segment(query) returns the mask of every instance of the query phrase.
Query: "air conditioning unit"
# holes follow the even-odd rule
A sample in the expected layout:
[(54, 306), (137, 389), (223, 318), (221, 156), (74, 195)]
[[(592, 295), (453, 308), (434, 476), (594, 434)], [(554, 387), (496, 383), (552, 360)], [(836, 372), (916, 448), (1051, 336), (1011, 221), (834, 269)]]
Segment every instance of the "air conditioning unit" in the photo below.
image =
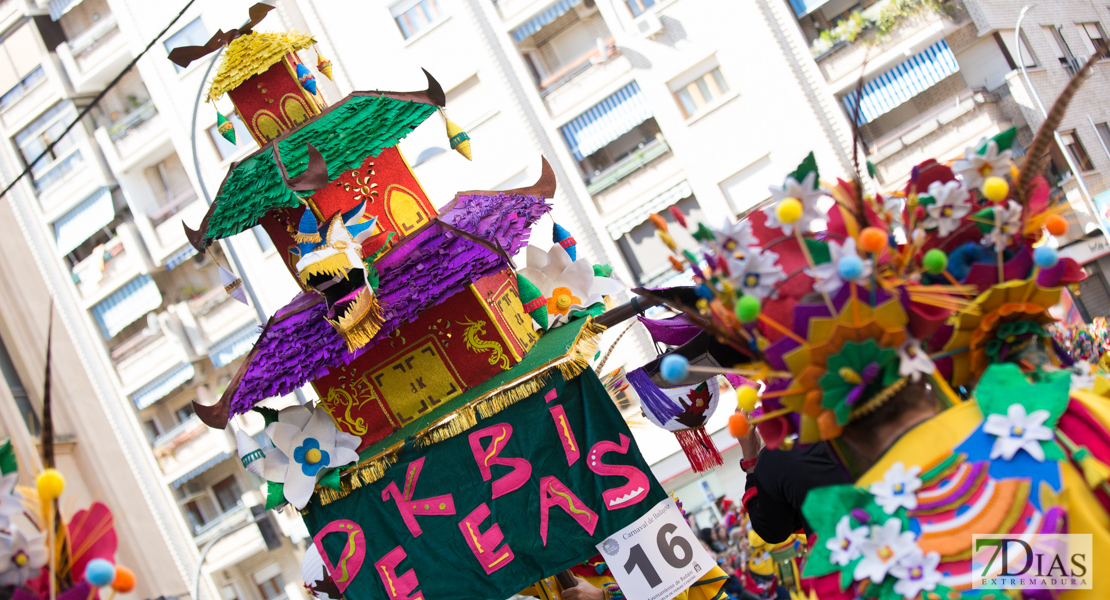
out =
[(634, 28), (638, 35), (644, 38), (652, 38), (660, 34), (664, 28), (659, 16), (655, 13), (650, 11), (644, 13), (633, 21)]
[(598, 9), (595, 0), (585, 0), (573, 8), (580, 19), (584, 19), (597, 13)]

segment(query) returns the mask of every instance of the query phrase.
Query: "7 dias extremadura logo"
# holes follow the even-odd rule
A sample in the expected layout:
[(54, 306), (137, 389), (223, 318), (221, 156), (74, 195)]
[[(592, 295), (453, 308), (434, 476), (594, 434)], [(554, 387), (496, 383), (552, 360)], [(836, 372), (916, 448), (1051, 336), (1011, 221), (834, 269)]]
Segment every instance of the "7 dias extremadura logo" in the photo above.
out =
[(1092, 538), (1091, 534), (1044, 534), (1022, 535), (998, 534), (974, 534), (973, 539), (972, 573), (974, 589), (1044, 589), (1048, 590), (1091, 589), (1093, 573)]

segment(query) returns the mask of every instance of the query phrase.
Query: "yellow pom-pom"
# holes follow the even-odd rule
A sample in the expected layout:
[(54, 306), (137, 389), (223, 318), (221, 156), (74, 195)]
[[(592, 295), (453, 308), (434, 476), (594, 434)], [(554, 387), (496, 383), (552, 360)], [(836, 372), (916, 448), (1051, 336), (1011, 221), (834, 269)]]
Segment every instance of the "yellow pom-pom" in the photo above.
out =
[(47, 468), (36, 478), (36, 484), (40, 498), (49, 501), (56, 499), (63, 493), (65, 486), (65, 478), (60, 472), (51, 468)]
[(749, 413), (755, 409), (758, 398), (758, 392), (755, 388), (744, 386), (737, 388), (737, 400), (739, 410)]
[(1005, 201), (1009, 193), (1009, 186), (1004, 178), (996, 176), (991, 176), (986, 178), (983, 184), (982, 191), (984, 196), (991, 201), (996, 203)]
[(780, 222), (786, 224), (794, 223), (801, 218), (803, 210), (803, 206), (800, 200), (793, 198), (785, 198), (776, 205), (776, 214)]

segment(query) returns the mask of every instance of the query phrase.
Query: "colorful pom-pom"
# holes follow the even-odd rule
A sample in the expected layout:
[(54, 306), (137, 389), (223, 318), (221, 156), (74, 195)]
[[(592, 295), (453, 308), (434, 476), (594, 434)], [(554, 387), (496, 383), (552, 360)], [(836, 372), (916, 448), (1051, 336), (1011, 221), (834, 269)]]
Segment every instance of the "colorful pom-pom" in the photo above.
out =
[(1009, 186), (1004, 178), (996, 176), (989, 176), (984, 181), (982, 189), (983, 194), (987, 199), (997, 203), (1005, 201), (1009, 193)]
[(1053, 267), (1058, 263), (1059, 259), (1056, 249), (1048, 246), (1041, 246), (1034, 249), (1033, 258), (1034, 258), (1034, 262), (1038, 267), (1046, 269)]
[(317, 87), (315, 78), (303, 63), (297, 63), (296, 72), (297, 79), (301, 86), (312, 95), (316, 95), (317, 91)]
[(861, 249), (870, 253), (879, 253), (886, 247), (888, 240), (886, 233), (881, 229), (874, 227), (866, 227), (860, 233), (858, 242)]
[(803, 207), (801, 201), (795, 198), (785, 198), (779, 202), (776, 208), (776, 214), (780, 223), (789, 224), (797, 221), (802, 217)]
[(52, 468), (46, 468), (36, 479), (36, 485), (40, 498), (49, 501), (56, 499), (62, 494), (65, 488), (65, 478), (62, 473)]
[(217, 129), (218, 133), (232, 144), (236, 144), (236, 134), (233, 123), (219, 112), (217, 114)]
[(923, 258), (922, 263), (927, 272), (934, 275), (938, 275), (942, 273), (946, 270), (948, 263), (948, 257), (943, 251), (934, 248), (926, 252)]
[(758, 399), (758, 392), (755, 388), (747, 386), (742, 386), (737, 389), (737, 405), (738, 409), (747, 413), (751, 413), (756, 407)]
[(559, 244), (568, 254), (573, 262), (576, 258), (576, 241), (567, 229), (556, 223), (553, 225), (553, 242)]
[(115, 565), (115, 577), (111, 584), (112, 589), (117, 592), (126, 593), (134, 589), (136, 582), (136, 578), (134, 572), (128, 567), (121, 565)]
[(111, 585), (114, 581), (116, 576), (116, 569), (114, 564), (107, 560), (102, 558), (94, 558), (89, 560), (86, 566), (84, 576), (87, 582), (96, 587), (103, 587)]
[(751, 425), (746, 415), (739, 413), (735, 413), (729, 417), (728, 426), (729, 432), (731, 436), (738, 439), (747, 436), (751, 429)]
[(750, 295), (746, 295), (737, 300), (735, 309), (737, 317), (745, 324), (753, 322), (758, 319), (761, 309), (761, 304), (758, 298)]
[(672, 205), (667, 209), (671, 214), (682, 227), (685, 228), (687, 227), (687, 223), (684, 214), (679, 210), (677, 206)]
[(863, 261), (857, 256), (849, 254), (839, 259), (836, 266), (840, 278), (846, 281), (853, 281), (859, 278), (863, 275), (865, 265)]
[(519, 273), (517, 274), (518, 293), (522, 303), (524, 312), (528, 313), (536, 323), (546, 330), (549, 325), (547, 302), (540, 289), (531, 281)]
[(1068, 231), (1068, 223), (1065, 218), (1058, 214), (1054, 214), (1047, 217), (1045, 221), (1045, 225), (1051, 235), (1062, 236)]
[(689, 372), (689, 360), (683, 356), (675, 354), (670, 354), (663, 357), (659, 366), (659, 373), (664, 380), (670, 383), (677, 383), (685, 379)]

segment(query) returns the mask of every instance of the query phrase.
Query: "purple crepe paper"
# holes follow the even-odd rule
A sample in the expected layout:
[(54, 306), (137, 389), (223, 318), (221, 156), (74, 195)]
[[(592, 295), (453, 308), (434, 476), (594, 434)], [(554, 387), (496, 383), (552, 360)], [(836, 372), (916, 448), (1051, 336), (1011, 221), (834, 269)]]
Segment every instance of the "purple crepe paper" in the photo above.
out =
[(684, 313), (674, 317), (665, 319), (650, 319), (641, 315), (637, 318), (647, 329), (653, 341), (676, 346), (680, 346), (688, 342), (702, 331), (700, 327), (692, 322)]
[(626, 378), (628, 382), (636, 391), (644, 408), (653, 414), (660, 423), (667, 423), (682, 412), (682, 408), (670, 398), (663, 393), (642, 368), (638, 368), (628, 373)]
[(478, 194), (459, 195), (455, 202), (444, 208), (444, 212), (439, 216), (440, 220), (467, 232), (500, 245), (510, 255), (514, 255), (527, 244), (530, 232), (530, 226), (553, 208), (542, 197), (504, 193), (497, 193), (492, 195)]

